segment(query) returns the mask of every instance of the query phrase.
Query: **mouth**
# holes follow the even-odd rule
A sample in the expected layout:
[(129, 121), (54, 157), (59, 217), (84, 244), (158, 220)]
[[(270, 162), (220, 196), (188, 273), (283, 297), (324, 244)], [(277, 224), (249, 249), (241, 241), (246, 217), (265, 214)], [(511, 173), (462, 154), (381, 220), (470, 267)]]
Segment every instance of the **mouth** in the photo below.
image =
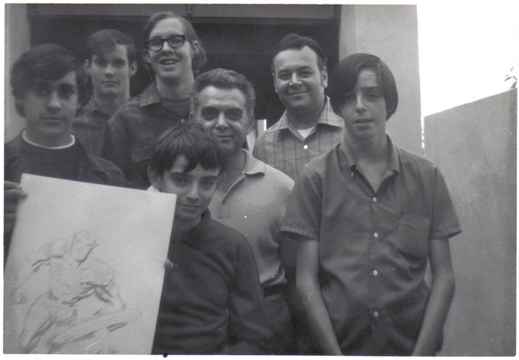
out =
[(179, 204), (179, 206), (178, 207), (184, 211), (191, 213), (193, 213), (198, 212), (199, 208), (199, 206), (197, 205), (193, 205)]
[(118, 84), (118, 82), (114, 81), (104, 81), (101, 83), (105, 86), (117, 86)]
[(354, 121), (354, 124), (363, 125), (367, 125), (372, 123), (374, 121), (371, 119), (358, 119)]
[(47, 125), (61, 125), (62, 123), (62, 119), (57, 117), (42, 117), (41, 120)]
[(159, 64), (164, 66), (168, 66), (173, 65), (179, 62), (179, 60), (177, 59), (168, 58), (164, 58), (159, 60)]

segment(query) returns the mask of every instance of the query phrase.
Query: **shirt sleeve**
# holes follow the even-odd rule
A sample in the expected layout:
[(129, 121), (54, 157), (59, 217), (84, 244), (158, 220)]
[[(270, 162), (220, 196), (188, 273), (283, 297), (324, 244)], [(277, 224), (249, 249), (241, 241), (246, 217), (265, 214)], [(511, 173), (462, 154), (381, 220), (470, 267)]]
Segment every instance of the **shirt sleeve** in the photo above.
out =
[(319, 240), (321, 216), (321, 202), (322, 196), (321, 179), (317, 173), (306, 167), (303, 173), (297, 181), (288, 199), (287, 204), (286, 213), (281, 226), (281, 231), (290, 237), (309, 240)]
[(229, 341), (224, 352), (230, 354), (262, 354), (269, 353), (268, 344), (272, 336), (271, 332), (269, 329), (263, 305), (263, 294), (259, 282), (256, 263), (254, 259), (252, 251), (245, 238), (237, 249), (235, 267), (235, 276), (230, 293), (229, 306)]
[(438, 168), (435, 167), (433, 187), (433, 199), (432, 197), (433, 205), (432, 214), (431, 235), (431, 239), (449, 238), (461, 233), (461, 229), (458, 218), (445, 181), (441, 173)]

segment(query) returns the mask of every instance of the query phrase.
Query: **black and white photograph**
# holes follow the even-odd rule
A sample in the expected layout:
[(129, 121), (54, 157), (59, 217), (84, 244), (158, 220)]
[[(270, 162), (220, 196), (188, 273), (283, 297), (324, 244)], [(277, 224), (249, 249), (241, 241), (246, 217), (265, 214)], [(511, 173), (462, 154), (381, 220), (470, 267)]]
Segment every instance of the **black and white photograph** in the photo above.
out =
[(517, 86), (519, 71), (519, 6), (513, 1), (419, 1), (409, 2), (177, 2), (2, 2), (4, 40), (4, 220), (3, 354), (94, 354), (175, 355), (516, 356)]

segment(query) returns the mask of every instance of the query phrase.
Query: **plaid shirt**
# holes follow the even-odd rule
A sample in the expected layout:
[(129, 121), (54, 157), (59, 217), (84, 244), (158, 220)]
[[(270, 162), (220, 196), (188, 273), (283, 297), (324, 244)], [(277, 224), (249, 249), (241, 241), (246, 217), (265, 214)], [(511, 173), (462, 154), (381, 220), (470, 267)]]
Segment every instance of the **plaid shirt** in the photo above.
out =
[(254, 149), (254, 156), (259, 159), (289, 175), (292, 179), (296, 180), (302, 172), (304, 166), (311, 160), (328, 151), (341, 141), (342, 138), (343, 120), (332, 111), (328, 98), (316, 125), (309, 136), (303, 138), (297, 130), (289, 122), (285, 111), (277, 123), (272, 126), (261, 136), (257, 140)]
[(95, 102), (92, 98), (86, 105), (81, 108), (78, 115), (74, 120), (72, 124), (74, 133), (79, 139), (86, 150), (90, 153), (102, 157), (106, 157), (108, 151), (110, 151), (110, 143), (108, 125), (108, 121), (112, 115), (104, 112)]

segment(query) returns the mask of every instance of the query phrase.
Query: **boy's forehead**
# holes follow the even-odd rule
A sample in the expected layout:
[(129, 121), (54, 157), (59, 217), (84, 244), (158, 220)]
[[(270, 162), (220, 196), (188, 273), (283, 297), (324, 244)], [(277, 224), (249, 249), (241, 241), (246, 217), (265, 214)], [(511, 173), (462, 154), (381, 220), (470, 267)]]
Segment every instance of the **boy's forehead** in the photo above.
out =
[(176, 158), (169, 172), (171, 173), (196, 174), (211, 176), (211, 175), (216, 174), (216, 175), (221, 171), (218, 168), (214, 169), (208, 169), (204, 168), (200, 163), (196, 164), (191, 170), (187, 171), (185, 170), (191, 165), (187, 158), (184, 154), (179, 154)]
[(54, 87), (62, 85), (70, 85), (76, 87), (77, 85), (77, 75), (75, 71), (70, 71), (64, 75), (60, 78), (56, 79), (46, 79), (44, 78), (36, 79), (33, 86), (37, 87), (41, 86)]
[(91, 59), (96, 59), (96, 58), (105, 60), (111, 57), (119, 57), (128, 60), (128, 49), (126, 45), (119, 44), (115, 43), (106, 44), (102, 45), (95, 49), (91, 55)]

